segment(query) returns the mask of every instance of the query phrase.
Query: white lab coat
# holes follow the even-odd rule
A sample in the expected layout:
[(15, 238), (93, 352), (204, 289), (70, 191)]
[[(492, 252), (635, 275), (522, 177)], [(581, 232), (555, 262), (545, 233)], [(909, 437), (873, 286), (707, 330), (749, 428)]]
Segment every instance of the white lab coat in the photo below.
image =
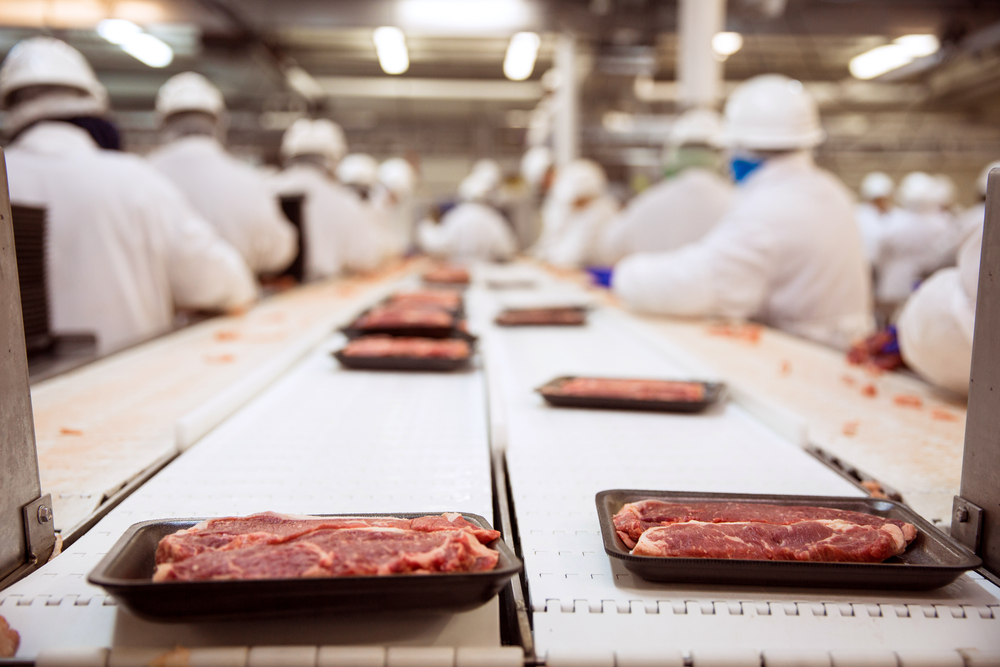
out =
[(303, 221), (305, 254), (304, 273), (306, 281), (334, 276), (351, 271), (371, 271), (376, 269), (385, 258), (386, 246), (378, 224), (366, 210), (355, 192), (331, 179), (317, 166), (296, 163), (273, 177), (272, 187), (279, 196), (304, 195)]
[(901, 208), (896, 208), (886, 216), (879, 236), (875, 264), (877, 271), (876, 300), (885, 303), (901, 303), (909, 296), (918, 281), (926, 275), (953, 260), (955, 249), (955, 232), (951, 215), (941, 211), (916, 212)]
[(154, 167), (172, 181), (185, 195), (194, 208), (211, 224), (221, 236), (239, 251), (250, 268), (256, 273), (276, 273), (287, 267), (295, 257), (297, 250), (297, 230), (284, 217), (263, 175), (229, 155), (215, 137), (189, 136), (175, 140), (155, 150), (149, 157)]
[(660, 182), (638, 195), (606, 228), (599, 243), (599, 252), (602, 264), (613, 265), (626, 256), (639, 252), (666, 252), (701, 239), (715, 226), (729, 208), (734, 194), (734, 187), (716, 173), (704, 168), (691, 167), (674, 177)]
[(908, 365), (931, 383), (961, 394), (968, 394), (983, 230), (981, 225), (967, 238), (959, 252), (957, 267), (940, 270), (924, 282), (905, 304), (897, 323), (898, 338), (901, 354)]
[(955, 223), (955, 228), (957, 231), (957, 248), (961, 249), (965, 243), (977, 231), (981, 234), (985, 219), (985, 202), (982, 202), (967, 209), (956, 216)]
[(428, 220), (421, 222), (417, 230), (418, 243), (423, 251), (434, 256), (455, 260), (471, 260), (500, 261), (509, 259), (516, 253), (516, 241), (510, 227), (501, 214), (492, 207), (478, 202), (462, 202), (446, 213), (437, 225)]
[(671, 315), (752, 318), (789, 332), (841, 348), (870, 332), (873, 325), (869, 275), (856, 222), (851, 194), (833, 176), (815, 166), (809, 153), (797, 153), (770, 159), (748, 178), (721, 222), (702, 240), (669, 253), (641, 253), (625, 259), (614, 268), (613, 288), (628, 306), (641, 310)]
[(226, 242), (191, 208), (177, 188), (139, 157), (118, 152), (101, 150), (84, 130), (63, 122), (42, 122), (23, 133), (6, 151), (9, 190), (13, 203), (47, 207), (48, 221), (47, 271), (52, 329), (56, 332), (90, 332), (96, 334), (102, 354), (165, 331), (171, 326), (174, 306), (205, 309), (228, 309), (250, 304), (257, 296), (253, 276), (236, 250)]
[(858, 203), (855, 213), (856, 220), (860, 231), (866, 256), (869, 262), (874, 263), (877, 258), (880, 240), (888, 213), (884, 213), (874, 204), (867, 202)]
[(606, 195), (593, 200), (580, 210), (575, 210), (566, 204), (559, 212), (566, 217), (555, 225), (556, 231), (549, 237), (541, 255), (542, 259), (556, 266), (571, 268), (580, 268), (601, 263), (603, 258), (600, 248), (600, 243), (606, 230), (620, 210), (616, 199)]

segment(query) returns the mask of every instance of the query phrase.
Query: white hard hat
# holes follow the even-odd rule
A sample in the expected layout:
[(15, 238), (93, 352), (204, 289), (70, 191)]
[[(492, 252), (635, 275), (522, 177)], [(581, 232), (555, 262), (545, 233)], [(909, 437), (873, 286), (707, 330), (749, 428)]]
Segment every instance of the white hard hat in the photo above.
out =
[(522, 158), (520, 166), (521, 174), (530, 187), (537, 188), (540, 184), (545, 175), (552, 166), (554, 162), (553, 156), (551, 150), (545, 146), (535, 146), (528, 150)]
[(877, 171), (867, 174), (861, 183), (860, 192), (863, 200), (870, 201), (879, 198), (890, 197), (894, 191), (895, 185), (893, 179), (883, 172)]
[(679, 116), (670, 127), (667, 144), (672, 147), (680, 147), (685, 145), (696, 144), (711, 145), (715, 143), (721, 131), (721, 118), (717, 111), (705, 108), (695, 108), (687, 111)]
[(407, 196), (413, 193), (416, 186), (416, 174), (411, 164), (405, 158), (398, 157), (388, 159), (378, 167), (378, 181), (396, 196)]
[(336, 177), (342, 183), (350, 185), (362, 185), (368, 187), (375, 185), (378, 181), (379, 163), (371, 155), (357, 153), (348, 155), (338, 164), (336, 171)]
[(483, 158), (476, 161), (472, 166), (471, 174), (483, 174), (488, 180), (495, 181), (496, 185), (499, 185), (503, 176), (501, 167), (495, 160)]
[(752, 150), (792, 150), (812, 148), (824, 141), (826, 135), (820, 126), (818, 109), (814, 100), (800, 82), (781, 75), (769, 74), (754, 77), (739, 85), (730, 96), (725, 107), (725, 124), (718, 142), (726, 148), (742, 148)]
[(896, 192), (896, 197), (899, 204), (906, 209), (919, 212), (928, 210), (940, 205), (941, 195), (940, 183), (932, 176), (924, 172), (911, 172), (903, 178)]
[(492, 178), (491, 174), (487, 172), (482, 171), (469, 174), (460, 184), (458, 190), (458, 194), (459, 198), (465, 201), (474, 201), (486, 199), (498, 187), (499, 183), (496, 179)]
[(984, 197), (986, 196), (988, 187), (988, 177), (991, 170), (996, 168), (1000, 168), (1000, 161), (995, 161), (984, 167), (977, 179), (977, 185), (979, 193)]
[(155, 108), (162, 118), (174, 113), (196, 111), (207, 113), (218, 118), (226, 109), (223, 96), (217, 87), (212, 84), (207, 78), (195, 72), (185, 72), (171, 77), (158, 91)]
[(952, 206), (955, 202), (957, 188), (953, 179), (949, 176), (945, 174), (937, 174), (933, 177), (937, 186), (936, 192), (937, 194), (937, 202), (942, 208)]
[(334, 164), (340, 161), (347, 152), (347, 146), (343, 131), (340, 126), (327, 119), (321, 119), (313, 120), (301, 118), (293, 123), (284, 134), (281, 149), (283, 157), (288, 158), (305, 155), (320, 155), (327, 158)]
[(588, 197), (598, 197), (605, 193), (607, 181), (603, 168), (594, 161), (587, 159), (576, 159), (558, 171), (552, 191), (552, 196), (556, 201), (571, 202)]
[(92, 68), (80, 52), (64, 42), (53, 38), (41, 36), (21, 41), (10, 50), (0, 68), (0, 106), (6, 106), (6, 100), (10, 93), (23, 88), (38, 85), (64, 86), (86, 92), (106, 110), (109, 98), (105, 88), (97, 79)]

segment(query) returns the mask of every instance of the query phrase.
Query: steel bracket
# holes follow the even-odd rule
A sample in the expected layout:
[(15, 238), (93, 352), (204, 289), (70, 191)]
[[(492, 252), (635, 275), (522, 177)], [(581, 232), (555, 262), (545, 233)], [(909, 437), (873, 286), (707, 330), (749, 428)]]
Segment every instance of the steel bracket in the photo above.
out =
[(28, 556), (28, 564), (33, 565), (40, 565), (45, 563), (51, 555), (54, 549), (56, 540), (55, 536), (51, 494), (45, 494), (36, 500), (22, 507)]
[(956, 495), (953, 500), (953, 508), (951, 526), (951, 535), (975, 553), (979, 554), (981, 543), (981, 536), (984, 512), (982, 508), (972, 503), (960, 496)]

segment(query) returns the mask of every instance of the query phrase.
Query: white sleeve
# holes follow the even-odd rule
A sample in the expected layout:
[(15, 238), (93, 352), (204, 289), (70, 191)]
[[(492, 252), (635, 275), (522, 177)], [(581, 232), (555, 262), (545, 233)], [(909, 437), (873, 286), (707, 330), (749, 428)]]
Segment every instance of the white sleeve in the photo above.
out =
[(418, 224), (417, 231), (417, 242), (421, 250), (427, 254), (440, 257), (451, 255), (454, 249), (447, 230), (442, 223), (435, 223), (431, 220), (425, 219)]
[(175, 187), (159, 174), (154, 175), (159, 186), (146, 201), (161, 219), (166, 245), (167, 268), (174, 304), (179, 307), (213, 310), (223, 310), (247, 306), (257, 298), (257, 289), (253, 275), (238, 251), (220, 237), (209, 224), (198, 215)]
[(642, 253), (630, 256), (616, 265), (612, 278), (614, 291), (629, 306), (641, 310), (663, 314), (686, 316), (700, 316), (713, 315), (738, 318), (750, 317), (757, 312), (765, 300), (776, 243), (771, 230), (758, 217), (737, 214), (727, 216), (704, 240), (667, 253)]

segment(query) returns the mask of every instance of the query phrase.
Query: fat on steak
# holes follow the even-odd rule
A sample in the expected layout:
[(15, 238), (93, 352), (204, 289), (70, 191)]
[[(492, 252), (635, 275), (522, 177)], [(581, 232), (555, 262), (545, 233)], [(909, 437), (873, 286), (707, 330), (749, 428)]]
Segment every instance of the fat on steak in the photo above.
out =
[(891, 523), (880, 526), (861, 525), (841, 520), (809, 520), (785, 525), (753, 522), (710, 523), (694, 521), (650, 528), (643, 533), (632, 551), (633, 555), (664, 557), (768, 560), (878, 563), (902, 553), (907, 548), (901, 529)]

